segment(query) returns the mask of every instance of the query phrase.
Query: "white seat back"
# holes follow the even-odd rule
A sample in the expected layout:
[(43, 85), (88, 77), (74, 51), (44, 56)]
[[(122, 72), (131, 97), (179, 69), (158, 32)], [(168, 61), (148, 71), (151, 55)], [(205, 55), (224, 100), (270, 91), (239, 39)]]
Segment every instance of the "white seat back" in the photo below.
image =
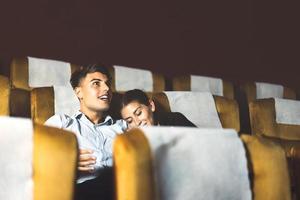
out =
[(223, 199), (238, 200), (251, 200), (251, 193), (248, 175), (246, 154), (243, 145), (236, 132), (230, 129), (210, 129), (157, 127), (148, 127), (142, 129), (149, 143), (153, 158), (153, 165), (155, 178), (157, 185), (157, 190), (158, 198), (164, 200), (192, 200), (197, 199), (202, 200), (219, 200)]

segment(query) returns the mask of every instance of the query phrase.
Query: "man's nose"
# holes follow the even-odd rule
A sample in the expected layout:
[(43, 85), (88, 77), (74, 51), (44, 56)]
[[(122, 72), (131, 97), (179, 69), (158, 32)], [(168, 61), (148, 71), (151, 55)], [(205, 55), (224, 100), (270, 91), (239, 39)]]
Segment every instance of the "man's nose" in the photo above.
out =
[(107, 85), (109, 84), (104, 82), (103, 88), (105, 91), (109, 91), (110, 89), (109, 85)]

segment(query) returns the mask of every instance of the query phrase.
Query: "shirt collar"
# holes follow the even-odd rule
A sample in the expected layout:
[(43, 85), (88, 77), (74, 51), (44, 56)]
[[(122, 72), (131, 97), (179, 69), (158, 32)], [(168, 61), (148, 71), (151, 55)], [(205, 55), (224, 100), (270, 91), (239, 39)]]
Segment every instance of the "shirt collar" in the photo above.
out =
[(74, 115), (75, 118), (83, 120), (85, 123), (89, 123), (96, 126), (107, 125), (112, 125), (114, 121), (113, 120), (111, 116), (107, 115), (104, 120), (104, 121), (97, 124), (92, 123), (86, 116), (85, 114), (80, 111), (77, 111)]

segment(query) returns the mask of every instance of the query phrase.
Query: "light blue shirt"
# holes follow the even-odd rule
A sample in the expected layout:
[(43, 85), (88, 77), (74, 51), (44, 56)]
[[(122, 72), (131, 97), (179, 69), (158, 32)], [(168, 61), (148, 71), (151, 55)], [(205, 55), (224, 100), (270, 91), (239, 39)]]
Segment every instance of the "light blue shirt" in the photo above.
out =
[(90, 174), (80, 175), (76, 183), (81, 183), (87, 180), (96, 178), (98, 174), (100, 169), (104, 167), (108, 167), (112, 166), (112, 147), (113, 139), (119, 134), (123, 133), (127, 128), (125, 120), (120, 120), (114, 121), (110, 116), (106, 116), (104, 122), (97, 124), (92, 123), (82, 112), (78, 111), (76, 114), (71, 117), (63, 114), (57, 114), (48, 119), (45, 123), (45, 125), (52, 126), (68, 130), (74, 132), (77, 137), (80, 149), (89, 149), (94, 151), (93, 155), (96, 157), (95, 171)]

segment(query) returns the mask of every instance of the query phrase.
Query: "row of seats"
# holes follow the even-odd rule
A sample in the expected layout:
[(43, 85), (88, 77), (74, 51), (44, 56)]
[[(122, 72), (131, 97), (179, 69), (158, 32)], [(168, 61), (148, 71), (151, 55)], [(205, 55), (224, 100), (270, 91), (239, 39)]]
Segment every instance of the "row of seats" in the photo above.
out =
[[(46, 87), (63, 85), (67, 84), (70, 78), (72, 72), (81, 67), (82, 66), (61, 61), (52, 60), (29, 57), (25, 58), (16, 58), (12, 60), (10, 67), (10, 72), (11, 84), (13, 88), (23, 89), (28, 91), (38, 87)], [(156, 91), (163, 91), (166, 89), (164, 77), (160, 74), (150, 72), (152, 71), (119, 66), (108, 67), (112, 77), (112, 91), (126, 91), (132, 89), (139, 88), (149, 92)]]
[[(171, 87), (167, 86), (165, 77), (161, 74), (155, 73), (148, 70), (127, 67), (119, 66), (113, 66), (108, 68), (112, 75), (112, 90), (119, 92), (137, 88), (141, 89), (147, 92), (159, 92), (168, 90), (179, 91), (186, 91), (209, 92), (215, 95), (232, 99), (236, 98), (238, 92), (231, 82), (217, 78), (195, 75), (188, 75), (173, 77)], [(11, 87), (21, 89), (30, 90), (37, 87), (49, 87), (49, 86), (66, 84), (70, 77), (71, 73), (80, 67), (79, 65), (68, 63), (67, 62), (29, 57), (22, 58), (14, 58), (11, 63), (10, 68)], [(256, 99), (272, 97), (292, 99), (296, 99), (296, 91), (290, 88), (275, 84), (256, 82), (248, 82), (240, 86), (241, 91), (245, 93), (246, 97), (249, 102)]]
[[(159, 127), (150, 127), (141, 129), (134, 129), (125, 134), (118, 136), (114, 143), (114, 161), (116, 196), (116, 200), (123, 200), (127, 199), (136, 200), (142, 199), (149, 200), (158, 198), (166, 200), (171, 199), (199, 199), (212, 200), (221, 199), (287, 200), (291, 200), (290, 183), (286, 159), (283, 149), (279, 145), (261, 137), (245, 135), (239, 137), (236, 131), (231, 129), (218, 129)], [(78, 149), (75, 135), (66, 131), (37, 124), (28, 119), (8, 117), (0, 117), (1, 137), (0, 144), (1, 152), (0, 167), (3, 175), (0, 181), (0, 199), (50, 199), (71, 200), (74, 196), (74, 186), (76, 178), (76, 170)]]
[[(147, 70), (118, 66), (109, 67), (112, 75), (112, 91), (121, 92), (136, 88), (141, 89), (147, 92), (159, 92), (168, 90), (179, 91), (209, 92), (215, 95), (237, 100), (240, 106), (241, 124), (241, 131), (251, 133), (248, 104), (253, 100), (265, 98), (275, 98), (296, 99), (296, 91), (281, 85), (257, 82), (246, 83), (238, 87), (234, 86), (231, 82), (217, 78), (194, 75), (186, 75), (172, 78), (171, 88), (168, 88), (164, 76)], [(68, 82), (72, 72), (81, 66), (66, 62), (28, 57), (23, 58), (16, 58), (12, 60), (10, 68), (10, 84), (12, 89), (11, 96), (15, 99), (23, 99), (23, 101), (18, 103), (18, 109), (11, 108), (11, 115), (18, 116), (25, 116), (30, 107), (30, 99), (27, 91), (30, 91), (35, 88), (44, 87), (52, 87), (56, 88), (60, 86), (71, 87)]]
[[(299, 138), (300, 128), (296, 119), (300, 119), (297, 109), (299, 107), (296, 101), (277, 99), (282, 98), (296, 99), (295, 92), (290, 89), (280, 86), (272, 85), (263, 83), (247, 84), (241, 87), (244, 95), (245, 105), (243, 105), (237, 96), (232, 84), (226, 81), (205, 77), (187, 76), (173, 79), (173, 89), (178, 90), (195, 90), (197, 85), (201, 85), (203, 89), (198, 89), (198, 92), (149, 92), (159, 108), (156, 110), (166, 111), (181, 112), (195, 124), (199, 127), (228, 128), (233, 128), (242, 135), (251, 133), (272, 141), (279, 145), (284, 149), (289, 162), (289, 170), (293, 195), (300, 191), (299, 160)], [(0, 93), (2, 102), (0, 110), (1, 115), (6, 115), (27, 117), (31, 117), (35, 123), (43, 124), (45, 120), (56, 113), (66, 113), (71, 114), (78, 110), (78, 102), (68, 82), (72, 71), (79, 68), (80, 66), (62, 62), (32, 58), (25, 58), (21, 59), (13, 59), (11, 66), (11, 78), (0, 77), (1, 85), (6, 86), (1, 89)], [(165, 88), (165, 81), (161, 75), (153, 74), (149, 71), (116, 66), (110, 69), (113, 73), (113, 91), (123, 91), (128, 89), (139, 88), (148, 91), (163, 91)], [(120, 93), (115, 92), (110, 112), (114, 116), (118, 117)], [(252, 129), (240, 129), (247, 117), (249, 118), (248, 122)], [(277, 122), (277, 116), (287, 117), (293, 120), (287, 121), (281, 121)], [(281, 109), (277, 112), (278, 108), (289, 108), (288, 104), (293, 104), (288, 112)], [(209, 90), (213, 95), (202, 92)], [(126, 89), (121, 87), (125, 85), (129, 87)], [(278, 97), (276, 98), (264, 99), (270, 97)], [(38, 74), (35, 79), (33, 74)], [(278, 114), (281, 112), (285, 113), (282, 115)], [(122, 74), (125, 74), (122, 80)], [(127, 76), (131, 74), (134, 76)]]

